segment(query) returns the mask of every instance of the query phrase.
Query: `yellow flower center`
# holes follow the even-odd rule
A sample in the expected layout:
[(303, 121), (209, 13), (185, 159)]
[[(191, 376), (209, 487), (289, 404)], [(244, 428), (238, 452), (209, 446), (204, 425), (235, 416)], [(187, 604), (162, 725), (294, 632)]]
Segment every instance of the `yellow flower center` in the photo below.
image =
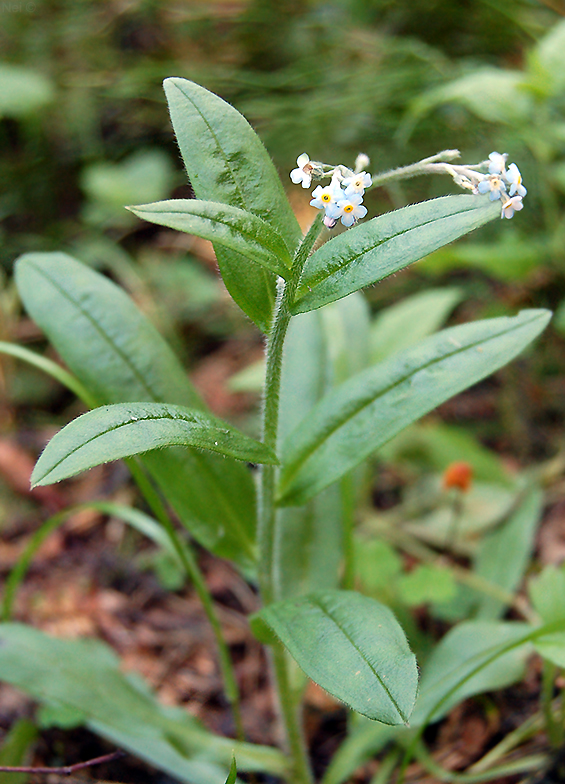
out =
[(322, 201), (327, 203), (331, 202), (331, 195), (328, 193), (323, 193), (321, 197), (321, 199)]
[(354, 207), (352, 204), (349, 204), (344, 207), (344, 212), (349, 213), (353, 211)]

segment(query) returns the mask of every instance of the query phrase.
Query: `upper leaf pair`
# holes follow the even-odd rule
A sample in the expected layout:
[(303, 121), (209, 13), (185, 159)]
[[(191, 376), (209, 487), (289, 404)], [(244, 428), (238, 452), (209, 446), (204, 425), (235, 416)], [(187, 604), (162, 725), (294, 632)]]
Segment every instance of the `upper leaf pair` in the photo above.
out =
[[(204, 237), (214, 242), (221, 275), (233, 298), (263, 331), (268, 331), (274, 303), (276, 276), (288, 277), (291, 261), (300, 239), (300, 231), (273, 165), (260, 140), (242, 115), (216, 95), (185, 79), (173, 78), (164, 81), (173, 125), (196, 200), (173, 200), (129, 208), (138, 216), (156, 223)], [(499, 215), (498, 207), (478, 196), (450, 196), (414, 205), (376, 218), (335, 237), (311, 255), (304, 267), (292, 313), (315, 309), (380, 280)]]

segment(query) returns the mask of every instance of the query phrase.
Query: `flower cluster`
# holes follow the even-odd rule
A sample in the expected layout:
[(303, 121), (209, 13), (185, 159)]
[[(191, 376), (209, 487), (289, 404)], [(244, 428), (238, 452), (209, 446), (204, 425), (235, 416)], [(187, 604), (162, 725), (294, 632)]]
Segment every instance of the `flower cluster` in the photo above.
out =
[(523, 186), (520, 172), (516, 164), (512, 163), (506, 168), (507, 154), (501, 154), (493, 151), (489, 156), (488, 173), (476, 186), (475, 191), (481, 194), (489, 194), (490, 201), (501, 200), (501, 217), (511, 219), (515, 212), (522, 210), (523, 206), (522, 200), (528, 190)]
[(309, 189), (313, 180), (330, 179), (329, 185), (315, 187), (310, 205), (325, 211), (324, 224), (332, 229), (340, 219), (344, 226), (350, 227), (367, 214), (367, 209), (362, 205), (365, 188), (423, 174), (449, 174), (457, 185), (477, 195), (488, 194), (491, 201), (501, 200), (501, 218), (512, 218), (514, 213), (523, 209), (523, 198), (527, 193), (518, 167), (513, 163), (506, 167), (507, 154), (492, 152), (488, 160), (472, 165), (453, 163), (459, 156), (458, 150), (446, 150), (411, 165), (394, 169), (372, 177), (364, 169), (370, 164), (367, 155), (359, 155), (352, 170), (342, 165), (332, 166), (311, 160), (305, 152), (297, 158), (297, 167), (290, 172), (291, 181)]
[(325, 211), (324, 224), (329, 228), (333, 228), (340, 219), (344, 226), (349, 227), (367, 214), (367, 209), (362, 203), (365, 189), (372, 184), (371, 175), (359, 169), (369, 164), (369, 159), (364, 155), (359, 155), (356, 162), (354, 171), (344, 166), (331, 167), (317, 162), (310, 161), (309, 156), (304, 153), (297, 158), (297, 168), (290, 173), (291, 180), (296, 184), (300, 183), (303, 188), (309, 188), (313, 177), (320, 179), (324, 177), (331, 177), (330, 184), (325, 187), (318, 185), (312, 193), (312, 198), (310, 205)]

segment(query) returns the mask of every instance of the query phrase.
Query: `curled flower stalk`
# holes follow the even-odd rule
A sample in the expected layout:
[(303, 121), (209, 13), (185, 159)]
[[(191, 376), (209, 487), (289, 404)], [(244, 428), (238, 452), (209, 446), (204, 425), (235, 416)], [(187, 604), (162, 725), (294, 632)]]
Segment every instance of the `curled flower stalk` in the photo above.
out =
[(401, 167), (376, 175), (371, 175), (364, 170), (371, 163), (365, 153), (357, 156), (353, 170), (342, 164), (334, 166), (317, 161), (312, 161), (305, 152), (297, 158), (297, 167), (290, 174), (292, 182), (308, 189), (313, 180), (331, 179), (328, 186), (318, 185), (312, 193), (311, 206), (324, 211), (323, 224), (331, 230), (340, 221), (348, 229), (367, 215), (367, 209), (363, 204), (364, 191), (371, 187), (378, 187), (394, 181), (425, 174), (448, 174), (456, 185), (478, 196), (488, 196), (491, 201), (501, 200), (501, 218), (512, 218), (515, 213), (523, 208), (522, 198), (528, 193), (522, 182), (521, 174), (515, 162), (506, 167), (508, 155), (493, 151), (487, 159), (477, 164), (458, 164), (453, 162), (460, 156), (459, 150), (445, 150), (437, 154), (405, 167)]

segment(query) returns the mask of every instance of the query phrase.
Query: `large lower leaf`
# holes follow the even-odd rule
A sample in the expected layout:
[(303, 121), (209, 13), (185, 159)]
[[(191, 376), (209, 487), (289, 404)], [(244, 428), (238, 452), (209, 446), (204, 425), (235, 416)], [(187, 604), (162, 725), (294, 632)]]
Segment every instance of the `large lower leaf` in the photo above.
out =
[(316, 592), (300, 598), (287, 600), (269, 605), (255, 616), (270, 627), (309, 677), (333, 695), (363, 715), (390, 725), (407, 723), (415, 701), (418, 677), (415, 657), (411, 652), (402, 629), (389, 609), (375, 600), (355, 592), (334, 590)]
[(281, 236), (262, 219), (247, 211), (221, 203), (191, 199), (175, 199), (155, 203), (128, 207), (131, 212), (145, 220), (204, 238), (238, 252), (252, 262), (256, 263), (280, 276), (285, 277), (291, 262), (290, 254)]
[[(202, 405), (180, 364), (165, 341), (124, 292), (106, 278), (62, 253), (34, 253), (24, 255), (16, 264), (16, 280), (20, 294), (29, 314), (43, 330), (69, 368), (100, 404), (135, 401), (164, 402), (201, 409)], [(251, 474), (243, 464), (217, 456), (186, 449), (170, 449), (165, 452), (149, 453), (142, 460), (183, 522), (203, 546), (248, 567), (254, 558), (255, 491)]]
[(369, 285), (379, 281), (493, 219), (500, 214), (500, 206), (482, 197), (461, 195), (444, 197), (408, 206), (375, 218), (335, 237), (310, 256), (304, 267), (292, 313), (305, 312), (325, 305)]
[(240, 770), (261, 770), (276, 775), (284, 774), (285, 760), (277, 750), (243, 743), (213, 735), (189, 714), (178, 708), (168, 708), (160, 704), (140, 678), (125, 675), (119, 668), (119, 660), (105, 644), (93, 639), (71, 640), (56, 639), (25, 625), (8, 623), (0, 625), (0, 679), (18, 688), (48, 706), (78, 713), (87, 727), (116, 745), (129, 751), (176, 778), (189, 784), (223, 784), (234, 753)]
[[(271, 160), (260, 140), (243, 116), (234, 108), (201, 86), (182, 78), (168, 78), (164, 84), (173, 126), (190, 181), (197, 199), (221, 202), (255, 214), (267, 222), (283, 236), (289, 250), (293, 252), (300, 239), (300, 231)], [(215, 248), (224, 283), (236, 302), (264, 331), (268, 328), (274, 303), (275, 275), (255, 266), (250, 266), (249, 261), (233, 250)]]
[(445, 330), (386, 361), (357, 375), (330, 393), (312, 410), (311, 414), (290, 433), (283, 444), (281, 462), (283, 466), (279, 490), (280, 503), (287, 505), (301, 504), (344, 474), (404, 428), (449, 398), (487, 376), (511, 360), (542, 331), (549, 321), (550, 313), (544, 310), (522, 311), (518, 316), (485, 320)]
[(77, 418), (53, 437), (38, 460), (31, 477), (32, 486), (53, 484), (100, 464), (148, 452), (153, 450), (177, 445), (211, 450), (226, 456), (250, 462), (265, 463), (277, 463), (276, 457), (268, 447), (245, 435), (221, 420), (204, 413), (183, 407), (157, 403), (128, 403), (99, 407)]

